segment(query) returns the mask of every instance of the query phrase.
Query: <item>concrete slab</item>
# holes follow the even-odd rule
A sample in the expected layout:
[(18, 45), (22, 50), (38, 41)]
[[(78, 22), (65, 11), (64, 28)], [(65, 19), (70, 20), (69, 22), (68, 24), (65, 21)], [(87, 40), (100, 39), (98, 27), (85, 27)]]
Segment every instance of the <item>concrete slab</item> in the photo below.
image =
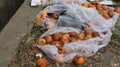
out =
[(30, 7), (30, 1), (32, 0), (25, 0), (23, 4), (22, 5), (15, 14), (10, 20), (8, 23), (1, 32), (0, 35), (0, 67), (9, 67), (6, 65), (10, 62), (9, 61), (14, 54), (15, 52), (15, 50), (18, 45), (18, 40), (19, 42), (18, 38), (23, 34), (26, 34), (27, 30), (27, 24), (26, 19), (27, 17), (31, 18), (35, 18), (35, 15), (39, 12), (41, 7), (37, 8), (39, 7), (35, 8), (37, 7), (32, 8), (34, 7)]

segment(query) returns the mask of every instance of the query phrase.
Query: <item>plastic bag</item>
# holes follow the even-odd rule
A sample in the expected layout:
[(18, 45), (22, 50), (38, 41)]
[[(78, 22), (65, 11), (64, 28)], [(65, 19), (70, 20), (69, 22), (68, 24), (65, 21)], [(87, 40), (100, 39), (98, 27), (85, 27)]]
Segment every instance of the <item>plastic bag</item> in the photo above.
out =
[(56, 27), (54, 21), (53, 21), (49, 18), (45, 18), (45, 20), (43, 22), (42, 26), (47, 29), (49, 29), (55, 27)]
[[(77, 11), (74, 11), (77, 9), (73, 7), (75, 6), (73, 6), (69, 7), (69, 5), (61, 4), (53, 4), (55, 5), (47, 6), (44, 10), (48, 12), (46, 13), (63, 13), (63, 15), (59, 16), (60, 17), (53, 22), (53, 24), (54, 22), (56, 26), (59, 27), (72, 27), (81, 28), (79, 29), (86, 27), (84, 23), (87, 22), (88, 22), (87, 19), (81, 16), (80, 18), (78, 13), (77, 15)], [(40, 16), (41, 11), (38, 15), (37, 13), (37, 17), (41, 17)], [(46, 24), (48, 22), (43, 22), (43, 24)]]
[(49, 13), (62, 13), (64, 14), (60, 15), (58, 19), (57, 18), (55, 22), (54, 22), (57, 27), (73, 27), (82, 29), (82, 28), (86, 27), (86, 25), (97, 30), (101, 32), (102, 31), (103, 31), (107, 29), (112, 29), (114, 28), (114, 24), (115, 24), (119, 17), (119, 14), (116, 13), (112, 18), (106, 20), (105, 18), (100, 15), (96, 9), (92, 8), (86, 8), (80, 5), (76, 4), (77, 5), (73, 4), (68, 4), (58, 3), (60, 4), (56, 4), (49, 6), (47, 6), (44, 10), (48, 12)]
[(61, 13), (65, 11), (66, 11), (66, 7), (65, 4), (59, 3), (57, 4), (51, 5), (46, 7), (44, 10), (48, 12), (46, 13)]
[[(50, 44), (44, 45), (46, 46), (42, 46), (36, 45), (45, 52), (51, 59), (56, 60), (58, 58), (62, 58), (62, 61), (60, 62), (64, 62), (68, 63), (72, 62), (72, 60), (76, 55), (88, 57), (94, 55), (100, 48), (104, 47), (109, 43), (112, 33), (111, 34), (111, 29), (113, 29), (115, 24), (119, 17), (119, 14), (116, 13), (112, 18), (106, 20), (103, 16), (100, 15), (96, 9), (92, 8), (86, 8), (80, 5), (85, 1), (80, 0), (78, 0), (82, 2), (76, 4), (75, 2), (70, 2), (66, 0), (65, 1), (67, 2), (61, 3), (63, 2), (48, 6), (43, 10), (47, 11), (47, 13), (62, 13), (58, 18), (51, 22), (55, 24), (55, 28), (50, 29), (46, 32), (39, 37), (41, 37), (48, 36), (46, 35), (51, 35), (55, 33), (61, 32), (62, 33), (71, 32), (75, 31), (74, 32), (80, 33), (80, 31), (87, 27), (95, 31), (99, 32), (100, 36), (101, 37), (90, 38), (92, 39), (81, 41), (82, 42), (77, 42), (65, 43), (64, 46), (65, 50), (66, 48), (66, 53), (64, 54), (59, 54), (58, 52), (58, 48)], [(45, 28), (45, 24), (52, 20), (45, 19), (42, 24)], [(105, 32), (106, 32), (106, 34), (102, 33)]]
[(46, 0), (31, 0), (31, 6), (35, 6), (42, 5), (46, 4)]
[[(97, 37), (86, 40), (79, 42), (74, 42), (66, 43), (64, 44), (64, 48), (66, 48), (66, 53), (64, 54), (59, 54), (58, 51), (57, 47), (53, 46), (54, 45), (48, 44), (43, 46), (37, 45), (38, 47), (44, 51), (47, 55), (48, 56), (52, 59), (55, 60), (60, 57), (60, 58), (64, 59), (60, 62), (64, 62), (68, 63), (72, 62), (73, 59), (76, 55), (81, 56), (89, 57), (93, 55), (101, 48), (107, 45), (110, 40), (110, 38), (112, 34), (110, 30), (109, 31), (108, 30), (104, 32), (108, 32), (105, 34), (101, 33), (103, 32), (98, 33), (100, 34), (100, 37)], [(56, 27), (58, 28), (54, 28), (50, 29), (39, 37), (42, 37), (56, 33), (60, 32), (63, 33), (73, 32), (73, 31), (77, 33), (81, 33), (79, 32), (82, 30), (71, 27)]]
[(86, 2), (86, 0), (31, 0), (31, 6), (43, 5), (52, 4), (62, 3), (69, 4), (80, 4), (84, 2)]

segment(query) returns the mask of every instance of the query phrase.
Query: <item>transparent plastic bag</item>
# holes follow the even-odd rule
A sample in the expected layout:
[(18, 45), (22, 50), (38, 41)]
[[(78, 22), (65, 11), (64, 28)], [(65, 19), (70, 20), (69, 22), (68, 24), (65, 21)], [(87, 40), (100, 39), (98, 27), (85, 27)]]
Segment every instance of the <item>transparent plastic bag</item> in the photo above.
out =
[(57, 18), (55, 22), (54, 22), (57, 27), (73, 27), (82, 29), (82, 28), (86, 27), (86, 25), (100, 31), (100, 32), (105, 30), (106, 29), (113, 29), (115, 24), (119, 17), (119, 14), (115, 13), (113, 17), (109, 19), (105, 19), (104, 17), (100, 15), (96, 9), (92, 8), (86, 8), (80, 5), (76, 4), (77, 5), (73, 4), (68, 4), (58, 3), (60, 4), (56, 4), (49, 6), (47, 6), (44, 10), (48, 12), (49, 13), (64, 13), (58, 17), (58, 20)]
[(65, 11), (66, 11), (66, 9), (65, 4), (59, 3), (57, 4), (51, 5), (46, 7), (44, 10), (48, 12), (46, 13), (61, 13)]
[[(64, 0), (67, 2), (61, 3), (57, 3), (53, 5), (47, 6), (44, 10), (48, 12), (46, 13), (63, 13), (58, 18), (51, 22), (56, 26), (54, 28), (50, 29), (46, 32), (39, 37), (41, 37), (48, 36), (46, 35), (51, 35), (55, 33), (61, 32), (62, 33), (71, 32), (75, 31), (74, 32), (80, 33), (81, 30), (87, 26), (94, 31), (95, 31), (99, 32), (100, 36), (101, 37), (96, 37), (91, 39), (82, 41), (81, 42), (77, 42), (65, 43), (64, 46), (65, 50), (66, 48), (66, 53), (64, 54), (59, 54), (58, 52), (58, 48), (49, 44), (48, 44), (44, 46), (36, 45), (45, 52), (51, 59), (56, 60), (56, 58), (60, 57), (64, 60), (60, 61), (63, 62), (69, 63), (72, 62), (73, 59), (76, 55), (88, 57), (93, 55), (101, 48), (105, 47), (109, 43), (112, 33), (111, 34), (111, 29), (113, 29), (115, 24), (119, 17), (119, 14), (116, 13), (112, 18), (106, 20), (103, 16), (100, 15), (96, 9), (92, 8), (86, 8), (80, 5), (86, 0), (79, 0), (80, 2), (81, 3), (70, 2), (68, 2), (72, 0)], [(44, 25), (48, 24), (49, 20), (50, 22), (51, 20), (47, 18), (43, 21), (42, 25), (43, 27), (47, 27)], [(106, 34), (102, 33), (105, 32), (106, 32)], [(55, 0), (57, 1), (59, 0)], [(39, 15), (38, 16), (39, 18)]]
[(31, 0), (31, 6), (43, 5), (54, 4), (60, 3), (69, 4), (80, 4), (84, 2), (86, 2), (86, 0)]
[(44, 19), (42, 24), (41, 24), (44, 28), (49, 29), (57, 26), (55, 24), (54, 22), (55, 21), (53, 21), (49, 18), (45, 18), (45, 21)]
[[(74, 20), (73, 24), (74, 23), (77, 27), (77, 25), (85, 24), (89, 25), (91, 22), (95, 25), (93, 26), (89, 26), (95, 28), (95, 29), (99, 29), (99, 31), (104, 31), (104, 29), (112, 29), (114, 26), (119, 17), (119, 14), (115, 13), (117, 14), (113, 14), (115, 15), (111, 18), (110, 19), (106, 19), (99, 14), (98, 11), (93, 8), (86, 8), (82, 6), (78, 5), (71, 5), (73, 6), (68, 5), (66, 6), (69, 6), (69, 9), (66, 10), (65, 15), (73, 18)], [(65, 20), (67, 19), (63, 17), (62, 20), (60, 17), (61, 20), (57, 23), (62, 23), (63, 20)], [(69, 22), (66, 21), (66, 23), (70, 24), (69, 23)]]
[[(74, 6), (69, 7), (69, 3), (68, 5), (62, 4), (53, 4), (55, 5), (47, 6), (44, 10), (48, 12), (46, 13), (63, 13), (63, 15), (59, 16), (59, 18), (54, 21), (55, 25), (58, 27), (72, 27), (81, 28), (79, 29), (86, 27), (84, 23), (87, 22), (87, 19), (83, 17), (79, 17), (79, 13), (78, 15), (76, 10), (75, 12), (76, 8), (75, 7), (75, 11), (74, 8), (73, 10)], [(41, 15), (40, 13), (41, 13), (40, 11), (39, 14), (37, 14), (38, 19)], [(46, 24), (48, 22), (43, 22), (43, 24)], [(43, 20), (46, 21), (46, 20), (47, 19)]]
[[(106, 33), (107, 34), (103, 34), (103, 32), (99, 32), (100, 36), (101, 37), (97, 37), (86, 40), (79, 42), (75, 42), (65, 43), (64, 46), (65, 50), (66, 48), (66, 53), (64, 54), (59, 54), (58, 51), (57, 47), (53, 46), (54, 45), (48, 44), (43, 46), (37, 45), (37, 46), (45, 52), (51, 59), (56, 60), (56, 58), (61, 57), (62, 57), (63, 60), (60, 62), (64, 62), (68, 63), (72, 62), (73, 59), (76, 55), (81, 56), (89, 57), (93, 55), (101, 48), (106, 46), (110, 40), (110, 38), (112, 34), (110, 30), (108, 31), (109, 30), (105, 31)], [(57, 27), (55, 28), (49, 29), (49, 30), (40, 36), (41, 37), (47, 36), (48, 35), (52, 35), (52, 34), (60, 32), (63, 33), (73, 32), (73, 31), (77, 33), (81, 33), (79, 32), (82, 30), (71, 27)]]

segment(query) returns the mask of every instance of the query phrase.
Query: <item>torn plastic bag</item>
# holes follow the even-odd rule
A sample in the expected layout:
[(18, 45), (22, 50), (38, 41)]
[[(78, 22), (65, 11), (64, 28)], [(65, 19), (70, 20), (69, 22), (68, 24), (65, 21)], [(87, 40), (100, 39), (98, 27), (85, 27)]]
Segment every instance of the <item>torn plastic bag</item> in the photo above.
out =
[[(47, 54), (47, 56), (54, 60), (59, 59), (57, 58), (62, 58), (62, 61), (60, 62), (64, 62), (68, 63), (72, 62), (73, 59), (76, 55), (81, 56), (89, 57), (93, 55), (101, 48), (107, 46), (108, 42), (109, 44), (110, 38), (112, 34), (110, 30), (105, 31), (106, 33), (107, 34), (103, 34), (103, 32), (98, 33), (100, 34), (100, 37), (90, 38), (92, 39), (85, 40), (78, 42), (71, 42), (65, 43), (63, 47), (66, 49), (66, 53), (64, 54), (60, 54), (58, 53), (58, 49), (57, 47), (50, 44), (47, 44), (43, 46), (41, 46), (37, 44), (38, 47)], [(81, 31), (82, 30), (71, 27), (56, 27), (58, 28), (54, 28), (50, 29), (46, 32), (39, 37), (41, 37), (48, 36), (46, 35), (51, 35), (55, 33), (60, 33), (58, 32), (63, 33), (73, 32), (73, 31), (77, 33), (80, 33)]]

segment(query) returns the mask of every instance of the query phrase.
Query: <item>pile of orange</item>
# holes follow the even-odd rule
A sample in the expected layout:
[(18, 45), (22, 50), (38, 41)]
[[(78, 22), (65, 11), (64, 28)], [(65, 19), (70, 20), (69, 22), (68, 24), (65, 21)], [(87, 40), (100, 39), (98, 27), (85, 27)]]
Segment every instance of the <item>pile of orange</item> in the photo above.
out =
[(98, 2), (94, 1), (89, 3), (84, 3), (81, 5), (87, 8), (94, 8), (106, 19), (108, 19), (112, 17), (115, 13), (115, 12), (120, 13), (120, 8), (118, 7), (117, 6), (114, 10), (107, 6), (107, 5), (96, 3)]
[(66, 43), (75, 42), (80, 42), (81, 41), (90, 39), (95, 37), (99, 37), (101, 35), (97, 32), (93, 32), (91, 29), (87, 29), (83, 32), (79, 33), (74, 32), (62, 33), (57, 33), (50, 35), (48, 35), (42, 38), (38, 38), (37, 43), (39, 44), (37, 45), (43, 46), (49, 44), (50, 44), (57, 47), (58, 49), (58, 53), (61, 54), (65, 54), (66, 50), (63, 46), (64, 46), (64, 43), (68, 42)]

